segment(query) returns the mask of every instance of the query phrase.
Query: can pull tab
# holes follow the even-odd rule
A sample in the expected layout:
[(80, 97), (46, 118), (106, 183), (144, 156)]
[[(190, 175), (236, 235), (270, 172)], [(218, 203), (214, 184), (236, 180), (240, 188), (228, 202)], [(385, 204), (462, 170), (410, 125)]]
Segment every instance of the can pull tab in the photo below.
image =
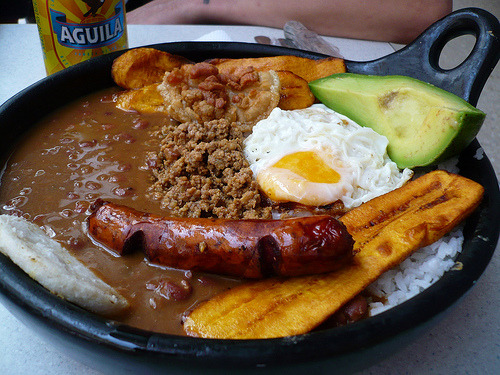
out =
[[(500, 58), (500, 25), (498, 19), (490, 13), (484, 10), (476, 8), (466, 8), (454, 12), (433, 24), (414, 41), (399, 51), (379, 59), (367, 62), (346, 62), (348, 71), (356, 73), (379, 75), (406, 75), (432, 84), (461, 97), (473, 105), (477, 104), (478, 99), (486, 81)], [(468, 34), (473, 35), (476, 39), (475, 45), (467, 58), (455, 68), (447, 70), (443, 69), (439, 66), (439, 58), (444, 47), (451, 39)]]

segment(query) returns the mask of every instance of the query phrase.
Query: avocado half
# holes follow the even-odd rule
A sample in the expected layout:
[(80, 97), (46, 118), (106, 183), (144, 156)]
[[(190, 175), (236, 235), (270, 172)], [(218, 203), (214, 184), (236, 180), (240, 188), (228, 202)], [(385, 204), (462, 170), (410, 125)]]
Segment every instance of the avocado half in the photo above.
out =
[(362, 126), (369, 127), (388, 138), (388, 156), (401, 168), (433, 165), (458, 154), (475, 138), (484, 120), (485, 114), (457, 96), (432, 85), (410, 77), (402, 76), (377, 76), (348, 73), (340, 73), (316, 80), (309, 83), (312, 93), (324, 104), (335, 111), (348, 117)]

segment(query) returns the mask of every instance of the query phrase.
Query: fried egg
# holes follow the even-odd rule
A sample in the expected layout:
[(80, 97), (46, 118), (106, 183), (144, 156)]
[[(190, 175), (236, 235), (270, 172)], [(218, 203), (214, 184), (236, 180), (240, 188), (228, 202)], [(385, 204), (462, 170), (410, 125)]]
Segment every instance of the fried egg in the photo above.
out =
[(341, 200), (347, 209), (353, 208), (377, 196), (384, 194), (401, 186), (410, 179), (413, 173), (410, 169), (399, 170), (397, 166), (387, 155), (388, 140), (371, 129), (362, 127), (346, 117), (331, 110), (320, 103), (305, 109), (287, 111), (275, 108), (267, 118), (258, 122), (244, 142), (244, 152), (261, 190), (272, 200), (278, 202), (295, 202), (312, 206), (322, 206)]

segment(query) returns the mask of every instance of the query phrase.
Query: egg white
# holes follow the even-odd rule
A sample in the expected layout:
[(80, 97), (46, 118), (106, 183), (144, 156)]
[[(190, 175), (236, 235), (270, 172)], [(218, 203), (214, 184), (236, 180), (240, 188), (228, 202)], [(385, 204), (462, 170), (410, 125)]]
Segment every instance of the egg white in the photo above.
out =
[[(244, 152), (254, 175), (264, 192), (268, 191), (273, 192), (270, 197), (278, 201), (289, 201), (318, 206), (341, 200), (346, 208), (353, 208), (373, 198), (398, 188), (411, 178), (413, 172), (408, 169), (400, 171), (395, 163), (391, 161), (387, 154), (388, 139), (371, 129), (362, 127), (346, 117), (331, 110), (320, 103), (305, 109), (286, 111), (277, 108), (265, 119), (258, 122), (254, 127), (252, 133), (244, 142)], [(338, 183), (321, 183), (309, 181), (286, 169), (273, 167), (283, 156), (304, 151), (313, 151), (329, 166), (341, 176)]]

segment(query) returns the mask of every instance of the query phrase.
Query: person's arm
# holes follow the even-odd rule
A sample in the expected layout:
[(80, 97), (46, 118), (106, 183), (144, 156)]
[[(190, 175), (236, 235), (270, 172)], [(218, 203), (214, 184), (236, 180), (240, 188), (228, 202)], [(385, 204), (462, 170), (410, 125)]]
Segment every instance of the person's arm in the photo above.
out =
[(416, 0), (410, 1), (392, 0), (288, 0), (155, 0), (127, 14), (128, 22), (132, 24), (212, 24), (248, 24), (282, 28), (287, 20), (296, 20), (320, 34), (361, 39), (379, 40), (403, 43), (410, 42), (432, 23), (449, 13), (452, 8), (452, 0)]

